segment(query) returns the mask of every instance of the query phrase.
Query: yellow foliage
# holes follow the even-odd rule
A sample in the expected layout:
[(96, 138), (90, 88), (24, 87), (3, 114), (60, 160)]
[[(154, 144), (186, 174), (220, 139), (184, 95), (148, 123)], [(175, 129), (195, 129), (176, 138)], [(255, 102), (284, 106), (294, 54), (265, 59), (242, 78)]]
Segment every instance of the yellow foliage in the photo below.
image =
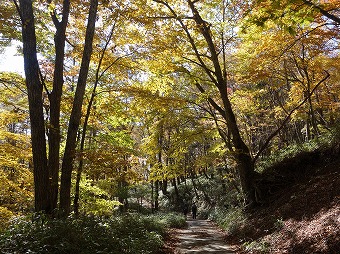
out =
[(2, 206), (0, 206), (0, 232), (5, 229), (8, 225), (10, 220), (14, 217), (14, 213), (7, 208)]
[(27, 102), (27, 96), (23, 95), (23, 90), (19, 87), (23, 85), (22, 78), (13, 74), (1, 73), (0, 78), (1, 78), (0, 89), (2, 95), (0, 99), (1, 108), (0, 111), (0, 202), (0, 207), (5, 214), (27, 211), (33, 206), (33, 175), (29, 168), (32, 155), (31, 150), (30, 137), (27, 133), (29, 127), (27, 123), (28, 119)]

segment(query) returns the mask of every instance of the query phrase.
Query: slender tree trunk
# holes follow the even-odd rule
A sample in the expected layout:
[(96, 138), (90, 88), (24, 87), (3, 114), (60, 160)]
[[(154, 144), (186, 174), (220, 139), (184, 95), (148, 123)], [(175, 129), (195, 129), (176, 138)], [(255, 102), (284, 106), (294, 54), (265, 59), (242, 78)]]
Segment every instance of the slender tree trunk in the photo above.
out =
[(311, 133), (310, 126), (310, 122), (309, 118), (307, 118), (306, 123), (306, 133), (304, 141), (308, 141), (311, 140)]
[(313, 128), (314, 134), (318, 136), (319, 134), (319, 130), (318, 130), (316, 118), (314, 109), (311, 97), (308, 98), (309, 109), (310, 121)]
[[(81, 177), (83, 169), (83, 153), (85, 145), (85, 141), (88, 123), (93, 103), (96, 95), (96, 91), (99, 81), (102, 76), (117, 60), (115, 61), (106, 68), (104, 70), (101, 74), (99, 74), (101, 67), (102, 62), (106, 52), (106, 50), (109, 44), (112, 37), (115, 26), (116, 25), (113, 25), (111, 31), (101, 55), (96, 72), (96, 77), (95, 82), (89, 103), (87, 107), (87, 109), (84, 121), (82, 135), (81, 134), (80, 153), (80, 157), (79, 164), (77, 170), (75, 189), (74, 206), (74, 211), (76, 215), (79, 215), (79, 209), (80, 189), (80, 185)], [(93, 136), (95, 136), (95, 132), (92, 132)], [(141, 199), (141, 204), (142, 202), (142, 197)]]
[(172, 184), (174, 188), (175, 193), (174, 202), (176, 205), (176, 206), (179, 205), (180, 201), (178, 187), (176, 183), (176, 178), (173, 178), (172, 180)]
[(161, 183), (162, 191), (163, 195), (168, 195), (169, 193), (167, 189), (168, 184), (168, 180), (166, 179), (164, 179)]
[[(80, 158), (78, 167), (77, 171), (76, 182), (75, 192), (73, 204), (73, 208), (76, 215), (80, 214), (79, 213), (79, 205), (80, 189), (80, 185), (81, 175), (83, 171), (83, 155), (85, 144), (85, 140), (88, 123), (90, 116), (93, 103), (96, 96), (96, 92), (99, 81), (102, 76), (109, 68), (109, 67), (105, 68), (105, 70), (99, 75), (100, 70), (106, 51), (109, 44), (111, 40), (115, 26), (113, 25), (109, 36), (106, 42), (101, 56), (99, 61), (96, 73), (96, 78), (89, 103), (87, 107), (86, 113), (83, 126), (83, 130), (80, 143)], [(115, 61), (109, 66), (111, 67), (116, 61)], [(95, 132), (94, 135), (92, 136), (95, 136)]]
[[(76, 183), (75, 188), (74, 207), (74, 211), (77, 216), (79, 213), (79, 205), (80, 189), (80, 185), (81, 177), (83, 169), (83, 154), (87, 129), (89, 119), (93, 103), (96, 95), (96, 91), (100, 78), (101, 75), (99, 75), (100, 70), (101, 66), (105, 53), (113, 34), (114, 26), (113, 26), (111, 30), (110, 34), (103, 50), (96, 72), (96, 77), (94, 86), (91, 95), (87, 109), (84, 121), (82, 134), (81, 138), (80, 149), (80, 157), (79, 164), (77, 170)], [(102, 74), (107, 70), (106, 68)]]
[(73, 207), (75, 215), (78, 216), (79, 214), (79, 208), (80, 190), (80, 184), (82, 172), (83, 164), (83, 159), (81, 158), (78, 166), (76, 178), (75, 189), (75, 193)]
[(75, 215), (78, 216), (79, 214), (79, 207), (80, 191), (80, 187), (81, 177), (83, 169), (84, 160), (83, 159), (83, 153), (85, 144), (86, 132), (87, 124), (90, 113), (89, 108), (91, 108), (90, 104), (88, 107), (88, 110), (85, 117), (83, 128), (81, 135), (82, 136), (77, 138), (80, 139), (80, 154), (79, 163), (77, 169), (76, 179), (75, 188), (74, 200), (73, 207)]
[(157, 211), (159, 210), (159, 180), (157, 180), (155, 181), (154, 190), (154, 210)]
[[(120, 212), (123, 213), (127, 211), (128, 207), (128, 203), (127, 190), (128, 184), (125, 179), (125, 176), (123, 176), (118, 182), (118, 186), (120, 190), (119, 192), (120, 192), (118, 199), (119, 202), (123, 204), (123, 205), (118, 208), (120, 208)], [(124, 168), (123, 171), (126, 172), (127, 168)]]
[(55, 42), (55, 64), (54, 71), (53, 90), (49, 96), (50, 104), (50, 117), (49, 140), (49, 154), (48, 165), (50, 173), (50, 177), (51, 185), (50, 195), (51, 209), (54, 210), (57, 208), (58, 192), (59, 172), (60, 136), (60, 109), (61, 103), (62, 89), (64, 81), (63, 78), (65, 50), (66, 33), (66, 29), (68, 21), (69, 12), (70, 6), (70, 1), (64, 0), (63, 7), (63, 13), (61, 22), (59, 22), (55, 13), (52, 14), (52, 18), (54, 22), (56, 28), (56, 32), (54, 40)]
[(46, 212), (50, 212), (51, 210), (49, 199), (49, 174), (47, 164), (47, 158), (45, 132), (45, 128), (42, 96), (43, 86), (40, 79), (38, 62), (37, 57), (36, 45), (35, 24), (34, 25), (35, 18), (33, 12), (32, 1), (28, 0), (19, 0), (20, 6), (17, 6), (21, 18), (22, 26), (22, 36), (24, 60), (24, 67), (26, 79), (26, 83), (28, 94), (29, 109), (31, 128), (32, 151), (33, 155), (34, 190), (35, 196), (35, 211), (38, 212), (42, 211)]
[(81, 66), (76, 89), (74, 101), (69, 123), (68, 130), (67, 138), (64, 156), (62, 166), (61, 182), (60, 193), (60, 211), (62, 217), (66, 216), (70, 213), (71, 201), (71, 197), (70, 193), (71, 189), (71, 179), (73, 167), (73, 162), (75, 157), (76, 143), (76, 139), (81, 117), (81, 113), (83, 98), (84, 97), (86, 84), (92, 50), (92, 46), (95, 28), (96, 17), (97, 15), (98, 0), (91, 0), (88, 22), (86, 31), (85, 44), (83, 53)]
[[(223, 192), (227, 193), (226, 192), (227, 190), (225, 182), (224, 177), (222, 170), (222, 168), (218, 168), (217, 170), (218, 176), (220, 180)], [(224, 167), (227, 168), (227, 165)]]
[(154, 181), (151, 181), (151, 208), (153, 214), (154, 212)]
[[(160, 167), (162, 168), (162, 155), (163, 137), (163, 133), (164, 135), (163, 128), (163, 123), (161, 122), (159, 128), (160, 128), (159, 132), (158, 141), (158, 148), (159, 150), (157, 156), (157, 160)], [(159, 191), (162, 187), (162, 182), (161, 182), (158, 180), (157, 179), (154, 183), (154, 207), (155, 211), (158, 211), (159, 209)], [(163, 120), (159, 120), (161, 121)]]
[(193, 187), (196, 198), (198, 200), (200, 199), (197, 191), (197, 187), (195, 181), (195, 174), (193, 170), (191, 168), (190, 172), (191, 170), (190, 175), (190, 177)]

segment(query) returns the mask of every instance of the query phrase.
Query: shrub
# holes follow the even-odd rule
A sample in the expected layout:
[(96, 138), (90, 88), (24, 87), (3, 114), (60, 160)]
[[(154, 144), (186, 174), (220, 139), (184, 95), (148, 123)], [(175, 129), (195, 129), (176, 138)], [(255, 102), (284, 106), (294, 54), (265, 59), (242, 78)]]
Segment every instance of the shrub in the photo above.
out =
[(235, 234), (239, 228), (241, 228), (244, 223), (246, 218), (244, 213), (242, 209), (239, 207), (230, 207), (229, 209), (219, 208), (215, 208), (215, 209), (210, 215), (210, 219), (216, 222), (222, 229), (226, 231), (230, 234)]
[(151, 218), (152, 218), (160, 223), (166, 228), (183, 228), (187, 226), (186, 219), (184, 216), (184, 215), (177, 213), (158, 213), (160, 214), (152, 215), (151, 214)]
[(105, 253), (109, 254), (158, 253), (163, 244), (163, 238), (166, 233), (166, 227), (167, 223), (162, 223), (156, 218), (134, 214), (135, 215), (125, 215), (106, 219), (94, 216), (86, 216), (78, 218), (70, 217), (64, 220), (45, 220), (41, 217), (34, 221), (29, 221), (19, 218), (11, 224), (8, 230), (0, 234), (0, 254), (19, 253), (17, 254), (26, 253), (37, 254), (41, 253), (60, 254), (64, 253), (83, 254)]
[(328, 132), (309, 141), (302, 143), (297, 144), (297, 143), (292, 144), (284, 148), (280, 149), (268, 156), (258, 161), (256, 168), (258, 172), (262, 172), (269, 168), (288, 160), (298, 158), (302, 155), (311, 154), (319, 152), (323, 150), (327, 151), (328, 150), (335, 150), (334, 147), (339, 143), (340, 137), (340, 130), (332, 130), (332, 132)]
[(5, 229), (8, 225), (10, 220), (14, 215), (12, 212), (5, 207), (0, 206), (0, 232)]

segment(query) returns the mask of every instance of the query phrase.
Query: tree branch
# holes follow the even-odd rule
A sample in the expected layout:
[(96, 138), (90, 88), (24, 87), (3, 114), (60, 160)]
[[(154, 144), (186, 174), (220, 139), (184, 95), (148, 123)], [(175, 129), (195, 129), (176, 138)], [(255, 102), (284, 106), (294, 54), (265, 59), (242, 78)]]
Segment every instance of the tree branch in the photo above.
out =
[(325, 81), (330, 77), (330, 75), (328, 71), (324, 70), (326, 74), (324, 78), (317, 83), (316, 85), (304, 99), (303, 101), (298, 104), (295, 108), (290, 111), (290, 112), (286, 117), (278, 128), (268, 137), (263, 146), (261, 146), (258, 152), (253, 159), (253, 162), (254, 164), (259, 157), (262, 152), (266, 149), (270, 142), (283, 128), (289, 120), (292, 114), (304, 104), (312, 95), (317, 88)]
[[(226, 114), (224, 110), (210, 97), (208, 97), (208, 102), (221, 114), (224, 119), (226, 119)], [(195, 82), (195, 84), (198, 89), (201, 93), (205, 93), (205, 91), (203, 87), (197, 82)]]
[[(152, 0), (155, 2), (162, 4), (168, 8), (168, 9), (175, 18), (180, 24), (182, 28), (187, 36), (190, 44), (195, 54), (203, 69), (207, 74), (211, 80), (214, 84), (218, 85), (218, 83), (216, 79), (211, 73), (210, 71), (211, 71), (206, 65), (201, 56), (196, 46), (194, 38), (191, 35), (187, 27), (183, 22), (182, 20), (177, 14), (171, 7), (169, 4), (164, 1), (160, 0)], [(192, 18), (195, 19), (195, 17)]]
[(340, 18), (332, 14), (319, 6), (315, 4), (310, 1), (304, 0), (304, 4), (305, 4), (312, 7), (313, 8), (317, 10), (324, 16), (332, 20), (338, 24), (339, 26), (340, 24)]
[(19, 5), (16, 0), (12, 0), (20, 17), (20, 19), (23, 25), (23, 23), (24, 23), (21, 11)]

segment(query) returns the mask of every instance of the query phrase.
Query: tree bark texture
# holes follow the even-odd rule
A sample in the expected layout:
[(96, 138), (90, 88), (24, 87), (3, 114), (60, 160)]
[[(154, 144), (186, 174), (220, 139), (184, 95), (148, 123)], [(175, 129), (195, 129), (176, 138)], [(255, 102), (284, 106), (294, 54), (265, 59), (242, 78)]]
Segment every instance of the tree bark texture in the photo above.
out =
[(49, 174), (47, 164), (46, 142), (45, 135), (45, 125), (44, 121), (42, 96), (43, 86), (40, 79), (38, 62), (37, 57), (35, 27), (34, 22), (35, 18), (33, 12), (32, 0), (20, 0), (20, 9), (18, 10), (22, 20), (22, 36), (24, 60), (24, 67), (26, 79), (26, 83), (28, 94), (29, 109), (31, 128), (32, 151), (33, 157), (34, 184), (35, 202), (35, 211), (40, 212), (42, 211), (47, 212), (51, 210), (49, 199)]
[[(226, 120), (228, 129), (232, 136), (232, 142), (235, 149), (235, 158), (238, 164), (238, 168), (241, 182), (242, 189), (245, 195), (246, 203), (251, 204), (255, 202), (255, 190), (252, 182), (254, 171), (252, 160), (249, 149), (241, 137), (235, 116), (227, 92), (227, 81), (223, 74), (218, 55), (212, 36), (209, 24), (203, 20), (198, 11), (194, 5), (194, 1), (188, 0), (189, 6), (193, 14), (193, 18), (202, 35), (203, 35), (209, 49), (211, 61), (214, 67), (214, 77), (210, 78), (218, 89), (223, 103), (224, 113), (222, 115)], [(212, 75), (209, 69), (205, 67), (208, 76)], [(221, 111), (219, 107), (215, 110)], [(196, 56), (200, 59), (199, 55)]]
[[(85, 144), (86, 135), (88, 123), (90, 116), (92, 108), (92, 106), (94, 103), (96, 95), (96, 91), (101, 75), (99, 75), (99, 74), (101, 67), (102, 62), (106, 52), (108, 46), (111, 40), (115, 26), (113, 26), (102, 53), (97, 67), (96, 73), (96, 77), (94, 85), (89, 102), (87, 107), (86, 114), (84, 120), (83, 128), (81, 136), (80, 147), (80, 155), (79, 164), (77, 170), (76, 180), (75, 191), (74, 203), (73, 205), (75, 214), (79, 216), (79, 208), (80, 188), (80, 184), (84, 161), (83, 159), (83, 155)], [(107, 70), (106, 68), (102, 74)]]
[(63, 78), (64, 70), (65, 44), (66, 38), (66, 30), (70, 8), (70, 1), (64, 0), (63, 7), (63, 11), (62, 20), (58, 21), (55, 12), (51, 15), (55, 25), (56, 31), (54, 39), (55, 43), (55, 60), (53, 86), (53, 90), (49, 96), (50, 104), (50, 116), (49, 139), (49, 154), (48, 165), (50, 173), (50, 185), (51, 183), (50, 195), (51, 209), (55, 210), (57, 208), (58, 192), (59, 171), (60, 137), (60, 108), (61, 104), (62, 90), (64, 82)]
[(71, 189), (71, 179), (73, 167), (73, 162), (75, 157), (76, 147), (76, 141), (78, 129), (80, 124), (82, 104), (85, 92), (86, 83), (89, 69), (90, 60), (92, 53), (92, 46), (95, 28), (96, 17), (97, 15), (98, 0), (91, 0), (87, 27), (86, 31), (85, 42), (82, 59), (80, 71), (78, 79), (76, 91), (69, 123), (68, 128), (67, 138), (63, 161), (62, 166), (61, 181), (60, 192), (60, 207), (61, 216), (63, 217), (67, 216), (70, 212), (71, 202), (71, 197), (70, 193)]
[(154, 210), (157, 212), (159, 209), (159, 184), (160, 184), (159, 180), (157, 180), (155, 181), (154, 190)]

